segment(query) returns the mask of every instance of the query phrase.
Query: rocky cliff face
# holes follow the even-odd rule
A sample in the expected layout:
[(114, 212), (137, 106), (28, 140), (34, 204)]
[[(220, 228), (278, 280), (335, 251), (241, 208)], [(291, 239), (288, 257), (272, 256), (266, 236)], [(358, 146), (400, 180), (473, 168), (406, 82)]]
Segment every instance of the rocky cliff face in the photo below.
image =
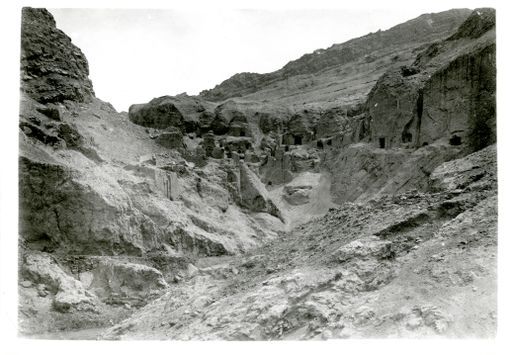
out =
[(394, 193), (412, 188), (425, 188), (428, 176), (437, 165), (443, 162), (483, 148), (495, 142), (496, 123), (495, 112), (496, 70), (495, 31), (493, 25), (494, 9), (479, 9), (474, 11), (453, 36), (430, 46), (418, 54), (416, 60), (410, 65), (388, 71), (378, 81), (369, 94), (361, 117), (352, 121), (352, 128), (345, 135), (351, 143), (360, 141), (358, 145), (328, 153), (324, 164), (333, 174), (333, 192), (338, 202), (369, 198), (377, 191), (381, 193)]
[[(495, 130), (495, 114), (492, 110), (495, 106), (496, 76), (496, 56), (494, 26), (494, 9), (479, 9), (474, 12), (454, 35), (444, 41), (438, 42), (419, 54), (413, 66), (405, 67), (387, 72), (370, 92), (367, 103), (371, 134), (370, 139), (382, 148), (404, 146), (420, 147), (431, 143), (443, 137), (453, 145), (465, 143), (473, 149), (480, 149), (494, 142)], [(469, 38), (474, 41), (468, 43)]]
[(88, 62), (81, 50), (72, 44), (71, 39), (64, 33), (56, 28), (55, 21), (50, 13), (44, 9), (24, 8), (22, 12), (21, 71), (21, 90), (40, 103), (61, 102), (68, 100), (79, 102), (88, 102), (94, 97), (94, 93), (91, 82), (88, 77)]
[[(35, 334), (80, 328), (103, 328), (105, 338), (212, 339), (308, 339), (371, 336), (491, 336), (495, 331), (496, 171), (495, 128), (495, 46), (494, 13), (493, 9), (457, 10), (425, 15), (406, 23), (309, 54), (270, 74), (239, 74), (199, 96), (164, 96), (131, 107), (128, 114), (116, 112), (112, 106), (94, 97), (85, 57), (56, 26), (46, 9), (23, 9), (21, 85), (19, 190), (20, 194), (20, 331)], [(456, 307), (462, 298), (472, 310), (463, 317)]]
[[(283, 227), (276, 208), (253, 208), (242, 203), (249, 187), (229, 179), (234, 176), (241, 178), (237, 164), (214, 160), (206, 161), (200, 167), (183, 159), (181, 154), (188, 157), (184, 140), (188, 142), (187, 132), (199, 127), (199, 116), (210, 107), (185, 98), (156, 100), (151, 109), (133, 107), (129, 117), (138, 124), (132, 123), (126, 114), (118, 113), (108, 104), (94, 97), (85, 57), (55, 25), (53, 18), (47, 10), (26, 8), (23, 12), (22, 45), (22, 96), (20, 116), (19, 202), (20, 280), (27, 286), (20, 289), (20, 318), (26, 320), (21, 331), (36, 332), (81, 326), (104, 326), (110, 319), (124, 316), (165, 291), (169, 283), (178, 282), (192, 273), (194, 260), (204, 257), (237, 254), (275, 237)], [(152, 290), (145, 293), (140, 289), (147, 286)], [(190, 119), (190, 113), (194, 113), (197, 120)], [(272, 206), (268, 196), (264, 203)]]

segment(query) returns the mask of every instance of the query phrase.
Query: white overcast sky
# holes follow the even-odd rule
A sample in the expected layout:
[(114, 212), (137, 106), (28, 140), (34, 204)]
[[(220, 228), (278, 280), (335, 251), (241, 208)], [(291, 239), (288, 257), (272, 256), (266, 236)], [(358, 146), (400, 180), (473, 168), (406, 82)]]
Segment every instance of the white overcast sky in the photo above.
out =
[(175, 10), (113, 9), (50, 9), (56, 20), (57, 26), (69, 35), (73, 41), (85, 54), (89, 62), (90, 74), (97, 97), (110, 102), (119, 110), (127, 110), (130, 104), (146, 102), (155, 97), (186, 92), (190, 95), (198, 94), (201, 90), (211, 88), (238, 72), (269, 72), (279, 69), (289, 61), (298, 58), (303, 54), (373, 32), (383, 30), (427, 12), (439, 12), (450, 8), (440, 3), (425, 8), (379, 9), (341, 9), (319, 10), (303, 9), (245, 10), (223, 9), (192, 10), (188, 9)]

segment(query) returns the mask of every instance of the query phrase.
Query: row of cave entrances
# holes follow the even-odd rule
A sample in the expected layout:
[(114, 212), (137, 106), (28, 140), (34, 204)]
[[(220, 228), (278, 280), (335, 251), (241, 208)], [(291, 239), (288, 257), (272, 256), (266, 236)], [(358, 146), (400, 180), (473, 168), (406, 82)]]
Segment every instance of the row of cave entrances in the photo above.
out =
[[(455, 134), (454, 134), (450, 137), (449, 142), (449, 144), (453, 146), (457, 146), (462, 144), (462, 139), (459, 135)], [(382, 149), (386, 148), (386, 138), (384, 137), (380, 137), (378, 141), (379, 143), (379, 147)], [(401, 140), (405, 143), (411, 142), (412, 140), (412, 135), (411, 135), (410, 139)], [(423, 146), (427, 146), (429, 142), (425, 142), (421, 145)]]
[(328, 139), (326, 140), (317, 140), (317, 144), (316, 145), (318, 149), (324, 149), (325, 144), (326, 145), (328, 146), (332, 146), (332, 139)]
[[(330, 146), (332, 146), (332, 139), (320, 139), (316, 141), (316, 147), (319, 149), (324, 149), (325, 145)], [(302, 137), (300, 136), (294, 136), (294, 145), (302, 145)], [(285, 152), (289, 151), (289, 145), (284, 145), (285, 151)]]

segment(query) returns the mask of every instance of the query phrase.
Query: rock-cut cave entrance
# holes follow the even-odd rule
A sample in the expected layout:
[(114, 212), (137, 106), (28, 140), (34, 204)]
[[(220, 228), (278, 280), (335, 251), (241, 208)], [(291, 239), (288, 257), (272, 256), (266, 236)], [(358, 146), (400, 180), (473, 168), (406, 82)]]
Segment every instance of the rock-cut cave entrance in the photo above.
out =
[(383, 137), (379, 138), (379, 147), (382, 149), (386, 148), (385, 147), (385, 139), (386, 138)]

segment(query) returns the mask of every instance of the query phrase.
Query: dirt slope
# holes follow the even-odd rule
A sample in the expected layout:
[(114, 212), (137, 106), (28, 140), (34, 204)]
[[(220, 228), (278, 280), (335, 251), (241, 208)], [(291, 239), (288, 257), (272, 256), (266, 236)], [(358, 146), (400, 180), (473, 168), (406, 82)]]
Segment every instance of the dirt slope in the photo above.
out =
[(331, 209), (327, 215), (295, 229), (281, 238), (251, 252), (245, 256), (217, 266), (200, 269), (198, 275), (107, 331), (103, 336), (108, 339), (140, 338), (145, 339), (300, 339), (342, 337), (417, 337), (430, 336), (482, 337), (492, 336), (496, 329), (496, 180), (495, 147), (491, 146), (468, 157), (442, 165), (432, 174), (433, 191), (427, 194), (412, 193), (381, 199), (365, 204), (347, 204)]

